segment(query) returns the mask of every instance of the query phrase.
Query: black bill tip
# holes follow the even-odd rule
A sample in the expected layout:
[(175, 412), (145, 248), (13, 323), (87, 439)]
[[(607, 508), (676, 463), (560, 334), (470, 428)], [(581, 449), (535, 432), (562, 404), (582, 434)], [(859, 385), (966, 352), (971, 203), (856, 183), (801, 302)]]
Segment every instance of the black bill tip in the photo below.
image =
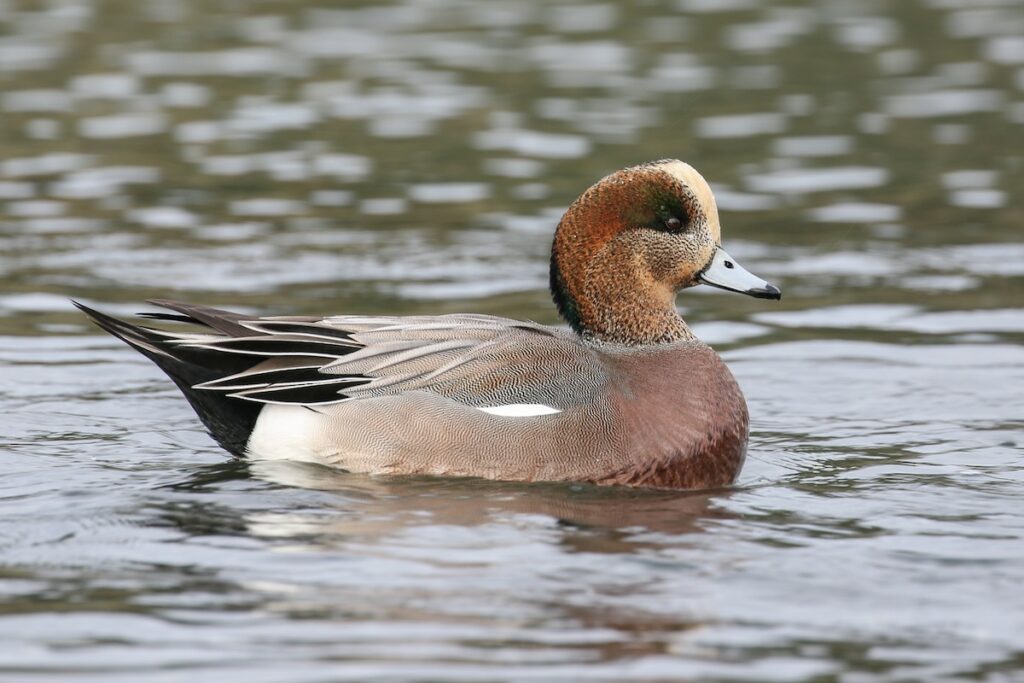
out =
[(780, 300), (782, 295), (781, 290), (777, 287), (767, 282), (765, 286), (748, 290), (743, 293), (756, 298), (776, 300)]

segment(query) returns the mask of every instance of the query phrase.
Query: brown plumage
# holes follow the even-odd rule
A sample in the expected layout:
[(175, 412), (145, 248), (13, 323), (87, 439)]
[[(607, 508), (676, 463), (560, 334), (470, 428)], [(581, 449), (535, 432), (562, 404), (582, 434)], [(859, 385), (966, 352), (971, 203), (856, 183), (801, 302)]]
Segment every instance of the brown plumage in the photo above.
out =
[(571, 331), (490, 316), (382, 317), (357, 316), (253, 318), (209, 308), (166, 301), (153, 302), (178, 313), (151, 316), (200, 326), (198, 333), (165, 332), (128, 324), (82, 307), (99, 325), (154, 360), (180, 387), (216, 440), (233, 454), (255, 458), (312, 461), (353, 471), (383, 474), (423, 474), (515, 480), (562, 480), (672, 488), (705, 488), (731, 484), (743, 463), (748, 433), (747, 406), (730, 372), (715, 352), (694, 337), (674, 307), (676, 292), (702, 282), (764, 298), (779, 298), (779, 290), (743, 270), (721, 249), (717, 206), (704, 179), (680, 161), (666, 160), (622, 170), (599, 181), (570, 206), (557, 229), (552, 250), (552, 294)]

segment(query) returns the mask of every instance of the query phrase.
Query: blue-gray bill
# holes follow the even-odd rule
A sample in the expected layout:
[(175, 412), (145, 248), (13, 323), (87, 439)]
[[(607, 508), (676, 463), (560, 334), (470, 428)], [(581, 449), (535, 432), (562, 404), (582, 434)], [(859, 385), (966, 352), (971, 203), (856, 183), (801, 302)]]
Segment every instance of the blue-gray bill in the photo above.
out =
[(781, 299), (781, 290), (774, 285), (754, 275), (742, 267), (723, 249), (719, 247), (716, 251), (710, 263), (697, 277), (700, 282), (719, 288), (744, 294), (757, 298), (772, 299), (777, 300)]

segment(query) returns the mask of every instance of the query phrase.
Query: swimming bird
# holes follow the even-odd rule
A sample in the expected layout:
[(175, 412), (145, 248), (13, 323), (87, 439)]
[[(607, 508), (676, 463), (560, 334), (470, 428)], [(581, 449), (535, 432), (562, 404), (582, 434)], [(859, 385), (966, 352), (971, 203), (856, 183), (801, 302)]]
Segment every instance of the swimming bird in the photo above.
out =
[(256, 317), (164, 299), (149, 302), (174, 313), (141, 314), (149, 318), (192, 326), (169, 331), (131, 324), (76, 303), (97, 325), (148, 357), (177, 384), (213, 438), (233, 456), (310, 462), (372, 474), (458, 476), (527, 481), (571, 481), (682, 489), (722, 487), (734, 482), (745, 457), (749, 429), (748, 408), (735, 379), (719, 356), (693, 335), (674, 305), (679, 290), (703, 284), (766, 299), (780, 299), (780, 289), (746, 271), (722, 248), (718, 210), (710, 186), (694, 168), (678, 160), (661, 160), (623, 169), (598, 181), (569, 206), (555, 230), (550, 266), (550, 293), (568, 329), (485, 315), (396, 316)]

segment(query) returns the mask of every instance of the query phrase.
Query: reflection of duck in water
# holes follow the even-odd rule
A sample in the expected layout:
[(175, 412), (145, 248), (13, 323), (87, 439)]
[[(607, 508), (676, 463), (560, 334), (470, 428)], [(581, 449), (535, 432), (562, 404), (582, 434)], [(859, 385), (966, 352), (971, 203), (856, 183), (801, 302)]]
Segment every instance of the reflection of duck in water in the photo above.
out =
[[(529, 483), (412, 476), (382, 476), (344, 472), (335, 468), (295, 461), (257, 460), (218, 463), (193, 469), (169, 488), (187, 492), (218, 490), (228, 481), (256, 479), (274, 485), (320, 493), (301, 496), (297, 509), (284, 509), (272, 495), (266, 507), (228, 508), (208, 496), (193, 497), (190, 506), (168, 505), (161, 514), (166, 523), (191, 535), (230, 534), (243, 527), (257, 537), (299, 539), (312, 546), (336, 546), (354, 538), (367, 543), (392, 543), (396, 537), (417, 537), (417, 529), (428, 527), (455, 529), (493, 525), (550, 529), (555, 534), (548, 539), (560, 546), (597, 553), (632, 553), (642, 549), (676, 545), (684, 535), (703, 532), (713, 520), (730, 520), (736, 516), (722, 503), (736, 490), (684, 491), (598, 486), (572, 482)], [(666, 536), (649, 536), (648, 531)]]
[(780, 298), (780, 290), (744, 270), (721, 248), (717, 206), (707, 182), (691, 167), (673, 159), (627, 168), (598, 181), (570, 206), (556, 230), (551, 263), (551, 292), (571, 331), (483, 315), (423, 317), (350, 316), (250, 318), (234, 313), (168, 301), (153, 302), (177, 312), (149, 317), (199, 324), (207, 329), (196, 332), (162, 332), (134, 326), (85, 308), (101, 327), (135, 347), (162, 368), (181, 388), (215, 439), (231, 453), (257, 458), (308, 461), (365, 473), (470, 476), (507, 480), (587, 482), (675, 488), (713, 487), (731, 484), (743, 463), (748, 433), (747, 407), (732, 375), (714, 351), (694, 337), (674, 306), (679, 289), (703, 283), (763, 298)]
[[(366, 476), (341, 473), (334, 469), (305, 463), (277, 461), (252, 461), (247, 473), (274, 484), (336, 493), (338, 514), (325, 516), (319, 506), (316, 514), (270, 511), (247, 518), (246, 525), (258, 535), (281, 537), (328, 534), (372, 539), (423, 526), (473, 527), (499, 521), (506, 523), (510, 516), (520, 515), (549, 517), (553, 526), (567, 529), (559, 543), (585, 546), (589, 552), (632, 552), (648, 544), (634, 537), (642, 530), (676, 535), (699, 532), (708, 518), (728, 518), (731, 513), (709, 506), (713, 498), (721, 499), (726, 492), (686, 492), (599, 487), (579, 484), (553, 483), (525, 485), (517, 482), (482, 482), (478, 480), (450, 479), (439, 484), (436, 478)], [(583, 534), (571, 533), (572, 529), (588, 531)]]

